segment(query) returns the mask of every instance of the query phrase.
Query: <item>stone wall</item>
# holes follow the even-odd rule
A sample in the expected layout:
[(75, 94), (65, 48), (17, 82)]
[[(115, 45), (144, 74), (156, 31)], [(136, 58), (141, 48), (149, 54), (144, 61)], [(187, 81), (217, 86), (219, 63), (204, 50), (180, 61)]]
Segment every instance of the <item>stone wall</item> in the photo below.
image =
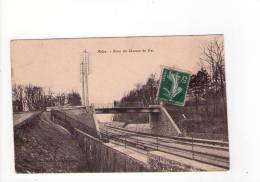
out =
[(189, 165), (186, 165), (178, 161), (173, 159), (170, 157), (171, 155), (157, 151), (152, 151), (148, 153), (148, 162), (151, 169), (155, 171), (168, 172), (170, 171), (175, 172), (195, 171), (203, 171), (200, 169), (196, 168)]
[(173, 155), (159, 151), (151, 151), (149, 152), (148, 153), (148, 164), (153, 171), (160, 171), (164, 172), (169, 171), (177, 172), (182, 171), (224, 171), (227, 169), (201, 162), (191, 159), (185, 158), (177, 155)]

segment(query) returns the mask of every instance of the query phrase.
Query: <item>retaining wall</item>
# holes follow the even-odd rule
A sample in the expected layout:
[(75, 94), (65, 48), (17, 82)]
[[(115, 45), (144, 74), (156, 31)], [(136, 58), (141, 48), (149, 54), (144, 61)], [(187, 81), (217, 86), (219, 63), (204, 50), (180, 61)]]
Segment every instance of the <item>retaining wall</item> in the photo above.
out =
[(182, 171), (225, 171), (225, 169), (204, 163), (203, 163), (193, 160), (181, 157), (174, 155), (169, 154), (159, 151), (152, 151), (148, 153), (148, 163), (152, 170), (161, 171), (175, 171), (173, 172)]
[(99, 131), (98, 133), (96, 122), (94, 121), (92, 109), (89, 109), (81, 118), (77, 118), (71, 114), (66, 113), (66, 111), (58, 110), (52, 110), (51, 112), (51, 116), (52, 120), (59, 124), (65, 128), (72, 133), (74, 132), (74, 128), (80, 129), (81, 130), (95, 137), (99, 137)]
[(84, 153), (86, 161), (86, 171), (93, 172), (132, 172), (149, 171), (149, 169), (146, 162), (143, 162), (115, 148), (109, 143), (105, 143), (99, 139), (99, 135), (98, 135), (96, 130), (91, 130), (85, 126), (80, 125), (77, 121), (67, 115), (65, 117), (63, 112), (59, 111), (54, 111), (53, 109), (52, 114), (52, 119), (56, 121), (70, 132), (75, 138), (79, 144)]
[(146, 163), (136, 159), (112, 147), (111, 147), (110, 143), (104, 143), (98, 139), (91, 136), (82, 131), (75, 129), (74, 135), (76, 138), (85, 154), (87, 166), (88, 170), (94, 172), (135, 172), (150, 171)]

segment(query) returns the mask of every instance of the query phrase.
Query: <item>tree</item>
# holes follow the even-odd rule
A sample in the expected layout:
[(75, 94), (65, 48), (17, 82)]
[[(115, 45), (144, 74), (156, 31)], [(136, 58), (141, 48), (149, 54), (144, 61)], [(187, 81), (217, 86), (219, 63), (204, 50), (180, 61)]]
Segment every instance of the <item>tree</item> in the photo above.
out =
[(211, 85), (214, 90), (216, 95), (220, 93), (223, 97), (224, 99), (225, 93), (225, 85), (224, 58), (224, 47), (223, 42), (217, 41), (219, 40), (213, 40), (215, 41), (209, 43), (203, 50), (203, 53), (200, 59), (208, 64), (208, 67), (210, 71), (211, 83)]
[(190, 94), (194, 96), (196, 101), (196, 110), (198, 114), (198, 108), (199, 102), (202, 98), (204, 99), (207, 95), (209, 89), (210, 81), (210, 77), (206, 69), (204, 68), (200, 68), (202, 69), (198, 71), (197, 74), (193, 74), (191, 77), (189, 85)]
[(217, 110), (217, 105), (220, 99), (222, 101), (222, 105), (225, 119), (226, 119), (226, 95), (225, 91), (226, 87), (225, 79), (224, 52), (224, 46), (223, 41), (215, 40), (208, 44), (203, 48), (202, 55), (199, 59), (206, 63), (210, 73), (210, 79), (209, 94), (211, 94), (211, 98), (213, 99), (213, 103), (215, 104), (215, 113)]
[(40, 110), (41, 110), (43, 106), (42, 105), (42, 101), (44, 97), (44, 92), (42, 87), (36, 86), (30, 84), (24, 87), (24, 95), (25, 93), (24, 99), (27, 104), (29, 111)]
[(157, 83), (155, 76), (155, 74), (151, 74), (146, 83), (146, 85), (148, 89), (148, 98), (149, 96), (148, 100), (149, 98), (148, 103), (151, 104), (155, 104), (156, 95), (158, 86)]
[(57, 104), (57, 105), (61, 106), (65, 105), (66, 99), (66, 95), (63, 93), (59, 93), (56, 97), (57, 102), (56, 100)]
[(80, 94), (74, 91), (72, 91), (72, 92), (68, 94), (67, 99), (68, 97), (68, 104), (75, 106), (80, 105), (81, 105), (81, 99)]
[[(12, 95), (13, 111), (15, 112), (28, 111), (43, 110), (47, 108), (45, 107), (56, 106), (61, 106), (67, 104), (65, 103), (66, 101), (67, 95), (64, 94), (66, 93), (55, 94), (49, 89), (46, 93), (43, 88), (44, 87), (36, 86), (31, 84), (27, 85), (18, 85), (14, 84), (12, 87)], [(73, 98), (76, 96), (72, 96), (73, 100), (78, 100)], [(80, 101), (76, 101), (77, 104)]]
[[(146, 106), (150, 105), (155, 104), (156, 94), (158, 86), (158, 80), (156, 80), (155, 74), (150, 74), (145, 84), (139, 84), (141, 83), (136, 84), (136, 88), (132, 90), (131, 90), (123, 97), (121, 99), (118, 103), (117, 106)], [(122, 115), (118, 114), (114, 115), (115, 120), (123, 120), (127, 121), (129, 120), (134, 121), (132, 120), (139, 121), (148, 121), (148, 119), (147, 115), (142, 113), (139, 113), (135, 115), (130, 114), (126, 114)]]
[(23, 87), (20, 85), (18, 85), (14, 84), (13, 86), (12, 93), (13, 109), (13, 111), (18, 112), (22, 111), (24, 110), (23, 103)]
[(158, 86), (158, 82), (155, 77), (155, 74), (150, 74), (145, 84), (139, 84), (141, 83), (136, 84), (136, 88), (132, 90), (122, 98), (120, 102), (123, 103), (132, 102), (132, 103), (136, 102), (140, 102), (144, 104), (144, 105), (155, 104), (156, 94)]

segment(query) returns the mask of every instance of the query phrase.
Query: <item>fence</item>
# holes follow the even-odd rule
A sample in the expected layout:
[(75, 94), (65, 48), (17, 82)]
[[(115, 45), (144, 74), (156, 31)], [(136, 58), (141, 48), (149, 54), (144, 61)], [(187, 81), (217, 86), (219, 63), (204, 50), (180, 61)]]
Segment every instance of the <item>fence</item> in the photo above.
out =
[(202, 133), (192, 132), (188, 132), (190, 133), (186, 133), (185, 136), (190, 137), (205, 139), (213, 140), (217, 140), (228, 141), (228, 135), (224, 134), (207, 133)]
[(105, 108), (119, 108), (126, 107), (130, 108), (135, 107), (146, 107), (146, 105), (142, 102), (115, 102), (113, 103), (96, 103), (94, 104), (95, 108), (99, 109), (100, 107), (100, 109)]

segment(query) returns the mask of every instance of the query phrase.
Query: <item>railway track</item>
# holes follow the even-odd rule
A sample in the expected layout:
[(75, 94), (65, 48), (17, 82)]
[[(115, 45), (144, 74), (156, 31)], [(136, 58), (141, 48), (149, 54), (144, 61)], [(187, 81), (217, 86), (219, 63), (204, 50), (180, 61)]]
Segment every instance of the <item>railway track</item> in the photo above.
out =
[(227, 169), (229, 168), (229, 150), (227, 142), (213, 141), (197, 139), (193, 139), (181, 137), (168, 137), (156, 136), (144, 133), (136, 132), (116, 127), (105, 125), (105, 127), (101, 129), (102, 134), (108, 137), (110, 141), (115, 141), (113, 142), (121, 143), (126, 146), (134, 147), (147, 152), (156, 150), (175, 155), (185, 158), (190, 159), (222, 168)]
[[(108, 124), (104, 124), (104, 125), (100, 127), (100, 135), (103, 141), (107, 141), (115, 143), (119, 145), (123, 145), (126, 147), (130, 147), (142, 153), (146, 153), (150, 151), (159, 151), (177, 156), (184, 158), (189, 159), (196, 161), (225, 169), (229, 169), (229, 147), (228, 142), (224, 142), (215, 140), (207, 140), (203, 139), (174, 136), (175, 137), (167, 137), (128, 130), (123, 128), (115, 127)], [(88, 128), (88, 132), (98, 133), (94, 128)], [(74, 126), (75, 128), (80, 127), (78, 126)]]

